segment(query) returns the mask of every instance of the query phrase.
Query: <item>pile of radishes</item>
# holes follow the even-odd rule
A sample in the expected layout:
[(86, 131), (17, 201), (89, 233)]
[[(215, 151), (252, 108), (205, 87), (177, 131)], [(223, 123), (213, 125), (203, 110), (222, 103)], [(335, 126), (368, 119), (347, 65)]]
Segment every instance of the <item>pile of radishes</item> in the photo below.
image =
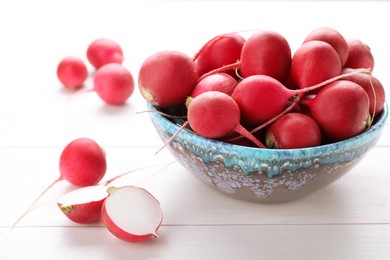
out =
[[(87, 49), (86, 54), (87, 59), (96, 71), (93, 76), (93, 86), (91, 90), (95, 91), (104, 102), (110, 105), (123, 105), (132, 94), (134, 90), (134, 82), (133, 77), (129, 70), (122, 65), (124, 58), (123, 52), (121, 46), (113, 40), (104, 38), (100, 38), (91, 42)], [(76, 90), (83, 87), (88, 76), (88, 69), (86, 63), (80, 58), (76, 56), (67, 56), (61, 60), (57, 67), (57, 77), (66, 89)]]
[(88, 138), (78, 138), (69, 143), (62, 151), (59, 161), (60, 178), (53, 183), (63, 179), (76, 186), (81, 187), (61, 196), (57, 201), (59, 209), (71, 220), (77, 223), (84, 224), (89, 224), (102, 220), (105, 226), (112, 234), (121, 239), (126, 241), (135, 242), (141, 241), (153, 237), (157, 237), (157, 231), (162, 223), (163, 215), (159, 202), (154, 196), (144, 189), (133, 185), (129, 185), (118, 187), (109, 185), (111, 182), (124, 174), (119, 175), (103, 183), (98, 183), (104, 176), (107, 168), (106, 155), (103, 149), (94, 141)]
[(98, 183), (104, 176), (107, 168), (106, 155), (103, 149), (94, 141), (88, 138), (78, 138), (69, 143), (63, 150), (59, 160), (60, 178), (56, 181), (64, 179), (74, 185), (82, 187), (65, 194), (58, 199), (57, 203), (61, 211), (72, 221), (82, 224), (94, 223), (102, 219), (105, 226), (111, 233), (122, 240), (135, 242), (144, 240), (148, 238), (157, 236), (157, 231), (162, 222), (162, 211), (159, 203), (154, 196), (144, 189), (136, 186), (130, 185), (118, 187), (109, 185), (116, 177), (101, 184)]
[[(106, 173), (107, 164), (105, 151), (94, 141), (89, 138), (78, 138), (69, 143), (63, 150), (59, 160), (60, 177), (45, 189), (33, 204), (55, 184), (61, 180), (65, 180), (79, 188), (65, 194), (57, 200), (58, 208), (71, 220), (80, 224), (88, 224), (97, 222), (101, 220), (110, 232), (122, 240), (134, 242), (157, 236), (157, 231), (161, 224), (163, 216), (160, 204), (154, 196), (144, 189), (133, 185), (128, 185), (120, 187), (110, 186), (111, 182), (124, 174), (122, 174), (103, 183), (99, 183)], [(91, 42), (86, 51), (86, 57), (95, 70), (93, 74), (93, 87), (87, 91), (95, 91), (104, 102), (110, 105), (123, 105), (132, 94), (134, 89), (134, 81), (131, 73), (122, 65), (124, 58), (121, 46), (113, 40), (105, 38), (100, 38)], [(57, 77), (66, 89), (77, 90), (84, 87), (89, 74), (86, 63), (80, 58), (75, 56), (68, 56), (61, 60), (57, 67)]]
[(332, 28), (322, 27), (310, 32), (293, 54), (287, 40), (281, 34), (271, 31), (256, 31), (246, 39), (238, 32), (219, 35), (210, 40), (192, 57), (178, 51), (160, 51), (147, 58), (140, 68), (138, 79), (139, 89), (144, 98), (163, 112), (169, 111), (174, 118), (184, 107), (186, 122), (180, 130), (186, 127), (201, 136), (244, 145), (255, 145), (262, 148), (274, 148), (283, 149), (311, 147), (347, 139), (363, 132), (374, 122), (374, 118), (382, 111), (385, 103), (385, 91), (379, 80), (373, 76), (374, 59), (369, 47), (360, 40), (344, 38), (342, 34)]
[(58, 207), (71, 221), (81, 224), (88, 224), (95, 223), (101, 220), (106, 228), (116, 237), (125, 241), (132, 242), (137, 242), (158, 236), (157, 231), (162, 223), (163, 213), (159, 202), (153, 195), (143, 188), (132, 185), (126, 185), (118, 187), (111, 185), (111, 182), (133, 171), (123, 173), (102, 183), (100, 183), (106, 172), (107, 167), (106, 154), (103, 148), (93, 140), (89, 138), (77, 138), (65, 146), (61, 153), (59, 160), (59, 168), (60, 176), (55, 180), (45, 189), (25, 212), (13, 225), (13, 227), (32, 209), (41, 197), (59, 181), (65, 180), (78, 188), (64, 194), (56, 200)]

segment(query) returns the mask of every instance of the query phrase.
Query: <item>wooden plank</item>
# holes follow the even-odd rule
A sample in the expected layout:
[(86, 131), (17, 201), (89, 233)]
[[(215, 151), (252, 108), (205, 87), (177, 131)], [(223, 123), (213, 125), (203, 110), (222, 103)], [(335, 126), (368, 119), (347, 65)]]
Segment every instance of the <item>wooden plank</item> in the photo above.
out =
[(380, 224), (376, 225), (258, 225), (250, 226), (246, 225), (194, 226), (161, 226), (158, 238), (138, 243), (129, 243), (119, 240), (102, 227), (37, 227), (15, 228), (12, 232), (0, 236), (0, 258), (4, 260), (13, 259), (85, 259), (86, 255), (90, 259), (252, 259), (337, 259), (367, 259), (386, 260), (390, 258), (390, 225)]
[[(387, 164), (388, 148), (378, 147), (373, 149), (365, 159), (349, 173), (331, 185), (305, 198), (287, 203), (273, 204), (259, 204), (237, 200), (224, 195), (201, 182), (190, 174), (178, 163), (167, 166), (174, 161), (167, 150), (163, 150), (161, 154), (155, 155), (155, 148), (107, 148), (107, 156), (109, 164), (109, 169), (105, 180), (118, 174), (130, 170), (152, 165), (161, 165), (130, 174), (112, 183), (112, 185), (136, 185), (146, 188), (160, 201), (164, 211), (164, 223), (168, 225), (259, 224), (301, 224), (390, 223), (390, 191), (387, 186), (390, 181)], [(41, 191), (53, 180), (59, 175), (58, 168), (58, 158), (60, 149), (48, 148), (16, 148), (14, 149), (0, 149), (0, 156), (5, 160), (2, 167), (4, 174), (0, 175), (0, 181), (5, 184), (0, 191), (3, 211), (0, 221), (0, 226), (11, 225)], [(65, 192), (75, 188), (64, 181), (56, 186), (43, 197), (32, 211), (21, 221), (20, 225), (26, 226), (41, 226), (74, 225), (63, 216), (56, 206), (56, 199)], [(14, 163), (18, 160), (24, 163)]]

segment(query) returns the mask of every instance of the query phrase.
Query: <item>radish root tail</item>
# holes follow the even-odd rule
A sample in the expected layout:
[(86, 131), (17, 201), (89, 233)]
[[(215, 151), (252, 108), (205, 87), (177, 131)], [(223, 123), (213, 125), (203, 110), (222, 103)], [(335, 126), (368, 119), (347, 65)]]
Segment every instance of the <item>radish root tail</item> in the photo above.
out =
[(33, 202), (25, 212), (16, 220), (10, 228), (11, 231), (27, 214), (34, 208), (34, 207), (37, 203), (43, 196), (46, 192), (52, 188), (55, 184), (64, 179), (62, 177), (61, 175), (59, 178), (54, 181), (42, 192), (41, 193)]

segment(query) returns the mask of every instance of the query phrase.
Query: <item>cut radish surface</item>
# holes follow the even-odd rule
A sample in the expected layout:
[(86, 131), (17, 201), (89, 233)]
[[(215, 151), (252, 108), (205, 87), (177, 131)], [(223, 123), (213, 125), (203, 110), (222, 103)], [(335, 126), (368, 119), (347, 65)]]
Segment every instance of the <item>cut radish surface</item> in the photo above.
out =
[(57, 203), (61, 211), (71, 220), (77, 223), (85, 224), (89, 223), (93, 223), (99, 221), (101, 217), (101, 209), (105, 198), (109, 195), (107, 191), (107, 187), (102, 185), (97, 185), (93, 186), (83, 187), (69, 192), (60, 197), (57, 201)]
[(108, 189), (109, 195), (104, 202), (102, 208), (102, 219), (104, 224), (111, 233), (120, 239), (131, 242), (138, 242), (153, 237), (157, 237), (157, 231), (161, 224), (162, 223), (163, 215), (160, 205), (156, 198), (147, 191), (145, 189), (134, 186), (115, 187), (113, 186)]

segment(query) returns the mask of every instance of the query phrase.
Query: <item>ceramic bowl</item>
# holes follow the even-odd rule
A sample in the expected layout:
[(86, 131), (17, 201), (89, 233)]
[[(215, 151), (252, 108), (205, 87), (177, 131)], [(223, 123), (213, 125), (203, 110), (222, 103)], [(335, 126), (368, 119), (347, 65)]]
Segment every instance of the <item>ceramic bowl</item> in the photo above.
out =
[[(182, 131), (169, 143), (168, 148), (179, 163), (200, 180), (229, 196), (242, 200), (269, 203), (289, 201), (304, 197), (327, 186), (335, 181), (355, 167), (377, 142), (384, 127), (388, 114), (387, 104), (372, 126), (363, 133), (352, 138), (338, 142), (309, 148), (295, 149), (264, 149), (235, 145), (202, 137), (186, 130)], [(180, 126), (158, 113), (150, 113), (151, 119), (159, 135), (164, 142), (178, 130)], [(156, 109), (149, 104), (149, 109)]]

